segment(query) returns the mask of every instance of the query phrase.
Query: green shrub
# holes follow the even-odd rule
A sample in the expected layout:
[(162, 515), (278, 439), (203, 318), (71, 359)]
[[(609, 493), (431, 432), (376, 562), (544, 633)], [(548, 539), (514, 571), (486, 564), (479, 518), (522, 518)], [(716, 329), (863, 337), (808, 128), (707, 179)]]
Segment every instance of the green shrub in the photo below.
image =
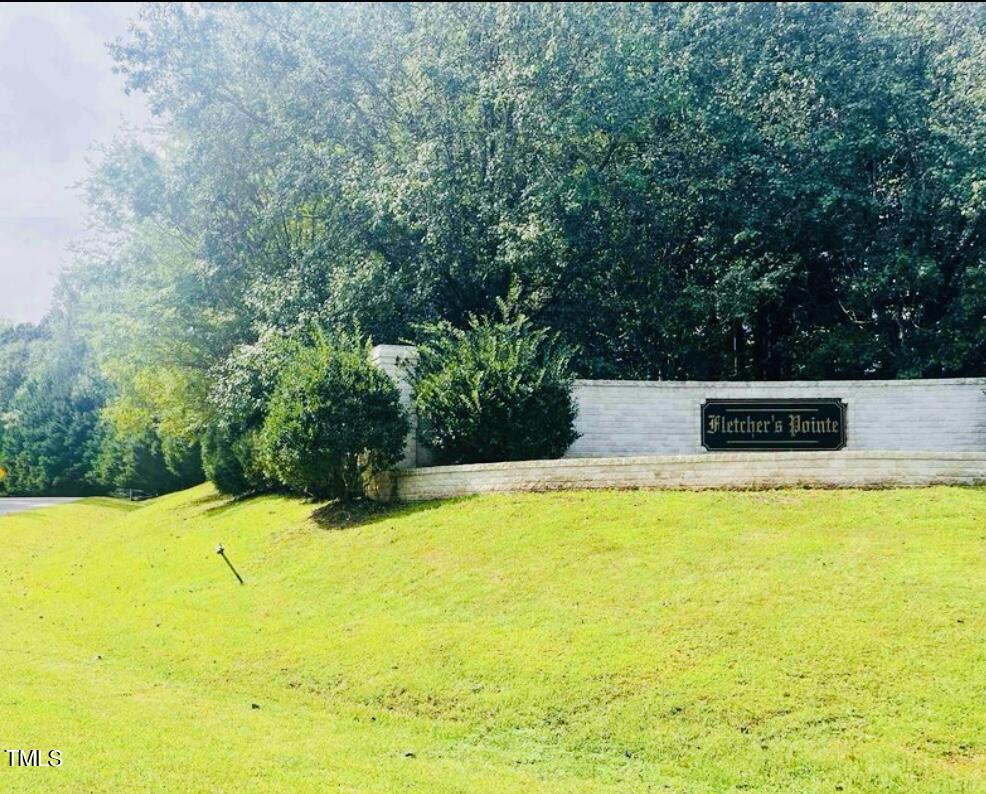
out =
[(222, 425), (214, 425), (207, 430), (201, 442), (202, 466), (206, 476), (221, 493), (237, 495), (256, 490), (263, 484), (263, 480), (257, 477), (257, 470), (253, 457), (253, 447), (248, 434), (237, 433)]
[(573, 427), (577, 409), (572, 398), (573, 377), (568, 369), (572, 353), (558, 344), (557, 336), (533, 327), (526, 316), (515, 309), (516, 293), (511, 303), (498, 301), (502, 317), (498, 320), (470, 316), (466, 330), (442, 323), (422, 327), (423, 337), (418, 347), (419, 357), (412, 378), (421, 441), (432, 448), (441, 463), (459, 463), (558, 458), (578, 436)]
[(281, 373), (269, 405), (259, 440), (260, 453), (269, 474), (292, 490), (316, 497), (347, 498), (363, 495), (365, 474), (387, 470), (400, 460), (409, 425), (396, 387), (389, 377), (369, 361), (370, 346), (355, 335), (330, 336), (315, 330), (307, 344), (296, 344)]
[(255, 344), (240, 346), (225, 360), (213, 370), (209, 401), (212, 412), (212, 422), (202, 441), (202, 464), (206, 475), (220, 492), (235, 495), (266, 490), (276, 483), (267, 475), (258, 455), (258, 440), (270, 399), (276, 385), (278, 376), (294, 343), (279, 334), (271, 332), (263, 335)]

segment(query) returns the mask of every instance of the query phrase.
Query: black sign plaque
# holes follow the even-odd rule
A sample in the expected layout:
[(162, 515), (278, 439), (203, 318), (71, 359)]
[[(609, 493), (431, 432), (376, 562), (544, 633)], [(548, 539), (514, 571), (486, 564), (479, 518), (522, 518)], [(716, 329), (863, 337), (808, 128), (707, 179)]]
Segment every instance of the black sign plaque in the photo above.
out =
[(711, 451), (725, 451), (840, 450), (846, 444), (846, 405), (838, 398), (819, 399), (782, 399), (760, 400), (734, 399), (709, 399), (702, 406), (701, 442), (705, 449)]

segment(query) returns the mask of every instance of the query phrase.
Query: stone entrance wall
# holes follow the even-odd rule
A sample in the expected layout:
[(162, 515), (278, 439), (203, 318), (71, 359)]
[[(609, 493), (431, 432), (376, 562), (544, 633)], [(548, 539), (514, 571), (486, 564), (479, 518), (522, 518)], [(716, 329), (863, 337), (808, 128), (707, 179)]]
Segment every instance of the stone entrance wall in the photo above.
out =
[[(536, 490), (589, 487), (763, 487), (781, 485), (853, 486), (914, 485), (941, 482), (986, 482), (986, 378), (876, 381), (706, 382), (576, 381), (574, 393), (579, 409), (576, 426), (580, 436), (561, 460), (432, 467), (430, 452), (417, 443), (415, 431), (408, 436), (404, 460), (391, 488), (400, 499), (422, 499), (498, 490)], [(708, 399), (774, 400), (781, 399), (836, 398), (846, 403), (846, 446), (839, 452), (781, 452), (709, 453), (701, 446), (701, 405)], [(413, 347), (387, 345), (373, 348), (373, 360), (396, 381), (414, 422), (406, 373), (417, 357)]]
[(582, 436), (570, 447), (565, 457), (595, 457), (648, 455), (703, 454), (700, 435), (701, 404), (707, 399), (839, 398), (846, 403), (847, 451), (907, 450), (960, 451), (986, 451), (986, 379), (960, 379), (876, 381), (796, 381), (755, 383), (703, 382), (577, 381), (575, 391), (579, 407), (577, 427)]

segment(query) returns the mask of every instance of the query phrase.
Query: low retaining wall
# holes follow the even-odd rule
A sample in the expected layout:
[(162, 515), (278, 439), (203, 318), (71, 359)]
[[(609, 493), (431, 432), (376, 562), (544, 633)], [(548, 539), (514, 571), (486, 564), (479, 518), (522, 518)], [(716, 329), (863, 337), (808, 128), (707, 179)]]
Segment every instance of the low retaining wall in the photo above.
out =
[(951, 452), (841, 451), (837, 452), (731, 453), (712, 453), (700, 455), (582, 458), (434, 467), (399, 470), (394, 476), (391, 496), (403, 501), (417, 501), (491, 492), (540, 491), (571, 489), (643, 489), (769, 488), (783, 486), (854, 487), (920, 486), (934, 484), (986, 484), (986, 452)]

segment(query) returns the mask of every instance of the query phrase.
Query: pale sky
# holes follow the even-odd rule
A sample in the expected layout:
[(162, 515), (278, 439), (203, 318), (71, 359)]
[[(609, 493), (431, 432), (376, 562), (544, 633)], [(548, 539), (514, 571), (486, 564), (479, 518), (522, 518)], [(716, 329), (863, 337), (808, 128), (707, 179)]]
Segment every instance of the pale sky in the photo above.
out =
[(72, 186), (86, 174), (86, 159), (94, 143), (110, 141), (123, 123), (138, 128), (150, 119), (141, 95), (124, 95), (122, 77), (114, 74), (105, 43), (126, 32), (129, 20), (136, 17), (139, 3), (5, 3), (0, 5), (0, 317), (17, 322), (40, 320), (48, 307), (58, 271), (69, 261), (68, 244), (85, 232), (85, 208)]

